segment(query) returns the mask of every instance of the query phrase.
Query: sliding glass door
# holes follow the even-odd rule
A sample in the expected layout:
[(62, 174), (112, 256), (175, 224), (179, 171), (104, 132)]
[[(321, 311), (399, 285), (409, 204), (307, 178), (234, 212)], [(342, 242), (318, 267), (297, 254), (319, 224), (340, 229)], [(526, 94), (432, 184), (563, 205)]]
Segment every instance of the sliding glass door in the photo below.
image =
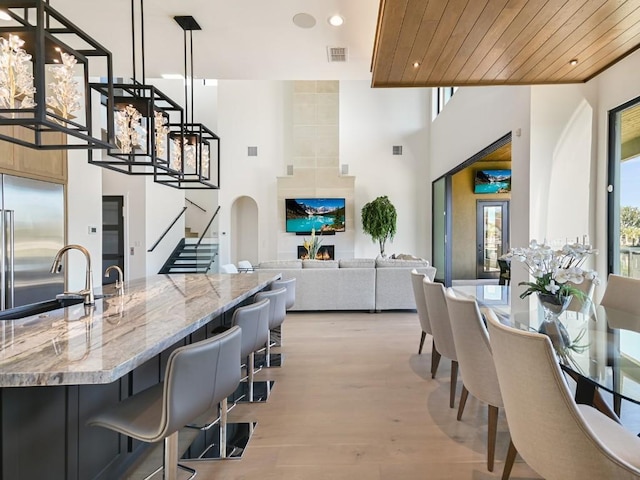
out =
[(640, 117), (640, 97), (613, 110), (609, 113), (609, 230), (608, 259), (610, 272), (640, 279), (640, 187)]

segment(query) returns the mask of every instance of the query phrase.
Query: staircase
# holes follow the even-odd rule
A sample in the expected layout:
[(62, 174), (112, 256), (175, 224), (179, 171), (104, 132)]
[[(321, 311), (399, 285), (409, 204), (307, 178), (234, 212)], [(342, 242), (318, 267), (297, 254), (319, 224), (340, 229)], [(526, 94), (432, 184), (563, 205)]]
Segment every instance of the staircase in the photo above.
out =
[(186, 238), (180, 240), (180, 241), (159, 272), (160, 274), (183, 273), (207, 273), (212, 267), (218, 253), (218, 243), (213, 239), (205, 239), (196, 249), (196, 245), (198, 240), (198, 234), (191, 232), (185, 232)]

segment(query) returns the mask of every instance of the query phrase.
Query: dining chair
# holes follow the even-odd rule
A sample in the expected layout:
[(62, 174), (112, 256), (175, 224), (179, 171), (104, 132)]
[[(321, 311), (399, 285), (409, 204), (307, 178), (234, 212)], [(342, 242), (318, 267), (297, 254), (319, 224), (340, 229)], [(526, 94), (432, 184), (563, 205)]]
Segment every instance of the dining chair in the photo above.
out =
[(254, 268), (252, 264), (247, 260), (239, 260), (237, 266), (237, 270), (240, 272), (250, 272), (254, 271)]
[(571, 286), (583, 292), (585, 296), (584, 299), (581, 299), (575, 296), (574, 296), (567, 309), (567, 311), (571, 311), (583, 313), (587, 313), (588, 310), (591, 306), (592, 299), (595, 288), (593, 280), (588, 279), (584, 279), (582, 283), (578, 284), (568, 282)]
[[(479, 400), (488, 404), (487, 469), (493, 472), (495, 453), (498, 415), (499, 409), (503, 407), (503, 403), (490, 345), (488, 333), (476, 301), (472, 299), (457, 298), (450, 288), (446, 290), (446, 299), (454, 342), (463, 384), (457, 419), (461, 419), (469, 392)], [(488, 311), (486, 315), (492, 315), (493, 311)]]
[[(422, 332), (419, 345), (418, 354), (422, 353), (424, 343), (427, 334), (432, 336), (432, 332), (427, 309), (423, 285), (423, 281), (426, 275), (423, 273), (418, 273), (416, 269), (413, 269), (410, 273), (411, 275), (412, 285), (416, 308)], [(435, 342), (432, 338), (432, 364), (431, 369), (433, 372), (433, 367), (435, 360), (439, 355), (435, 346)], [(433, 281), (433, 276), (431, 276), (429, 280)]]
[[(444, 285), (433, 282), (426, 275), (423, 281), (423, 286), (428, 314), (433, 338), (436, 348), (440, 355), (451, 360), (450, 408), (454, 407), (458, 373), (458, 364), (457, 357), (445, 295)], [(435, 378), (440, 358), (438, 357), (436, 362), (432, 367), (432, 378)]]
[(511, 440), (502, 479), (508, 479), (515, 456), (518, 452), (530, 467), (547, 480), (563, 480), (640, 479), (640, 439), (620, 425), (590, 406), (575, 403), (561, 370), (550, 340), (546, 335), (515, 329), (502, 325), (494, 314), (486, 316), (494, 361), (510, 432)]
[(220, 273), (231, 274), (235, 274), (239, 273), (237, 267), (233, 264), (225, 264), (220, 266)]
[(610, 274), (607, 283), (603, 297), (600, 303), (601, 306), (631, 314), (640, 315), (640, 279), (632, 278), (614, 274)]

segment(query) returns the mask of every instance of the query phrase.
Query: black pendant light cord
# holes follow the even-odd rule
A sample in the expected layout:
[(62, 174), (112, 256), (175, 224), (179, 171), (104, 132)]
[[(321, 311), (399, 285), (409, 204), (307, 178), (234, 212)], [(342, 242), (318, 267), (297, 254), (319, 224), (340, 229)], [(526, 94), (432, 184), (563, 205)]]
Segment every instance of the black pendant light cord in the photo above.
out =
[[(146, 85), (145, 56), (145, 41), (144, 18), (144, 0), (140, 0), (140, 14), (141, 36), (141, 68), (142, 74), (141, 83)], [(131, 0), (131, 22), (132, 44), (133, 81), (133, 84), (137, 83), (136, 41), (135, 26), (135, 8), (134, 6), (135, 0)]]
[(188, 122), (189, 120), (188, 88), (187, 77), (188, 79), (187, 72), (187, 32), (186, 28), (183, 32), (184, 57), (184, 91), (185, 107), (186, 111), (185, 114), (185, 118)]
[(132, 62), (133, 76), (132, 78), (135, 85), (136, 82), (136, 43), (135, 28), (135, 24), (134, 1), (136, 0), (131, 0), (131, 24), (132, 46)]
[(190, 75), (191, 89), (191, 123), (194, 123), (193, 119), (194, 105), (194, 74), (193, 51), (193, 30), (189, 30), (190, 44), (190, 71), (191, 77)]

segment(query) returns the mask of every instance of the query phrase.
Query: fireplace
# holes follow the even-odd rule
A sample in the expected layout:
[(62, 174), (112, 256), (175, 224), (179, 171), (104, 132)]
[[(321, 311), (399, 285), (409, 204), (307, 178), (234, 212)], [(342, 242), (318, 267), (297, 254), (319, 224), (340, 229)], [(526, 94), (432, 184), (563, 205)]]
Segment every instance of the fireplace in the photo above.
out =
[[(335, 249), (334, 245), (324, 245), (320, 246), (317, 254), (315, 259), (322, 260), (334, 260), (334, 255)], [(306, 258), (307, 254), (307, 250), (302, 246), (297, 246), (297, 258), (302, 259)]]

